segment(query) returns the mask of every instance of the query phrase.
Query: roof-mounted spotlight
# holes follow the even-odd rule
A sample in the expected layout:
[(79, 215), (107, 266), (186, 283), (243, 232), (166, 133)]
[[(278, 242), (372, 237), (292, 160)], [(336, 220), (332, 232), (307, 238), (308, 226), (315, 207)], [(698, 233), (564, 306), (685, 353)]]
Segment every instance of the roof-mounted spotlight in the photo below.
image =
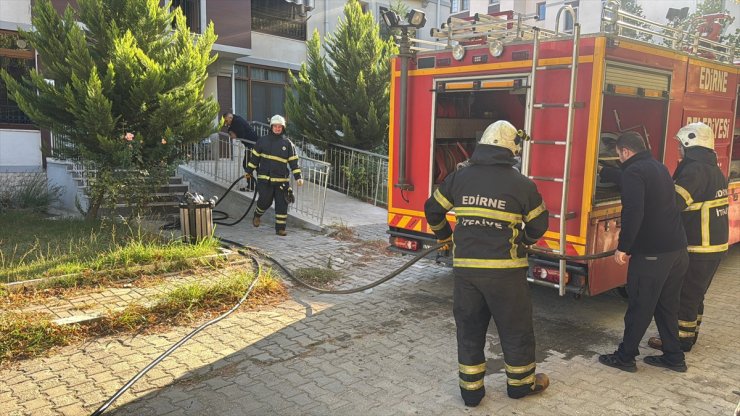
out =
[(412, 9), (407, 13), (406, 19), (409, 25), (413, 27), (418, 28), (424, 27), (426, 23), (426, 19), (425, 12), (417, 9)]
[(465, 54), (465, 48), (460, 44), (456, 44), (452, 49), (452, 55), (455, 60), (460, 61), (464, 58)]
[(387, 26), (392, 28), (401, 26), (400, 25), (400, 18), (397, 13), (391, 10), (388, 10), (382, 14), (382, 19), (383, 17), (384, 22)]
[(494, 57), (498, 57), (502, 55), (504, 48), (504, 47), (503, 43), (499, 40), (490, 40), (488, 43), (488, 49), (490, 54)]

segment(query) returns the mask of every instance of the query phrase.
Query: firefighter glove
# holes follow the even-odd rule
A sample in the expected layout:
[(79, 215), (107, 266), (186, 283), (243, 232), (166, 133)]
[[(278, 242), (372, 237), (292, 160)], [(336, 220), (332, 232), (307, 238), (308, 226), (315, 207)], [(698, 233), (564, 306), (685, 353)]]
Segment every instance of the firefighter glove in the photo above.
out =
[(248, 172), (245, 172), (244, 177), (244, 179), (248, 180), (252, 179), (252, 174)]
[(296, 182), (297, 186), (303, 186), (304, 180), (302, 179), (297, 179)]
[(452, 234), (448, 237), (443, 239), (438, 239), (437, 242), (441, 244), (443, 244), (438, 250), (438, 251), (443, 252), (449, 251), (451, 247), (452, 243)]
[(288, 187), (286, 192), (285, 193), (285, 198), (287, 203), (290, 204), (295, 203), (295, 197), (293, 191), (291, 187)]

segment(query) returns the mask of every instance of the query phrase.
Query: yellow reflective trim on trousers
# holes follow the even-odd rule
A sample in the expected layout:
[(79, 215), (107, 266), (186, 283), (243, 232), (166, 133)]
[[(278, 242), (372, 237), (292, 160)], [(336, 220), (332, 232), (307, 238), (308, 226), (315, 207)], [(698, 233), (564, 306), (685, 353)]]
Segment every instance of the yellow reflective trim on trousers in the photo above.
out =
[(291, 173), (295, 174), (297, 173), (301, 173), (301, 169), (298, 168), (291, 171), (293, 172)]
[(268, 175), (258, 175), (257, 178), (259, 179), (270, 180), (270, 176)]
[(696, 327), (697, 323), (697, 321), (686, 321), (678, 320), (678, 325), (683, 327), (690, 328)]
[(484, 259), (462, 258), (453, 258), (453, 267), (489, 269), (511, 268), (526, 267), (528, 266), (528, 262), (526, 258), (508, 259)]
[(459, 364), (459, 372), (463, 374), (472, 375), (483, 373), (486, 371), (486, 363), (482, 363), (477, 365), (471, 365), (473, 366), (467, 365)]
[(530, 364), (525, 366), (511, 366), (507, 364), (505, 364), (505, 371), (509, 373), (516, 374), (522, 374), (532, 370), (536, 367), (536, 362), (535, 364), (534, 362)]
[(476, 390), (480, 389), (484, 387), (484, 380), (482, 379), (477, 381), (471, 382), (465, 381), (461, 379), (460, 378), (459, 383), (460, 387), (466, 390)]
[(448, 201), (442, 194), (439, 190), (438, 188), (434, 193), (433, 196), (435, 199), (444, 209), (449, 211), (453, 206), (453, 204)]
[(678, 332), (679, 338), (692, 338), (695, 336), (695, 332), (681, 331), (680, 329)]
[(276, 213), (275, 218), (284, 219), (282, 218), (286, 218), (289, 216), (286, 214), (277, 214)]
[(275, 178), (271, 177), (268, 175), (259, 175), (258, 174), (257, 179), (269, 180), (267, 181), (274, 182), (287, 182), (290, 180), (287, 178)]
[(286, 220), (276, 220), (275, 223), (278, 224), (286, 224)]
[(279, 162), (286, 163), (288, 162), (288, 160), (284, 158), (281, 158), (277, 156), (266, 154), (262, 154), (261, 157), (268, 159), (274, 160)]
[(693, 202), (693, 199), (688, 191), (684, 188), (679, 185), (675, 184), (675, 190), (684, 200), (688, 208)]
[(434, 231), (438, 231), (444, 228), (448, 221), (444, 220), (442, 222), (436, 225), (430, 224), (429, 225), (430, 229)]
[(530, 384), (534, 384), (536, 380), (535, 375), (536, 374), (532, 374), (522, 379), (519, 379), (507, 378), (507, 384), (511, 386), (522, 386)]
[(511, 213), (503, 211), (476, 207), (459, 206), (455, 208), (455, 216), (471, 216), (491, 219), (509, 222), (510, 223), (520, 223), (522, 220), (522, 215)]
[(524, 222), (528, 222), (535, 218), (544, 212), (546, 208), (544, 202), (524, 216)]
[(688, 252), (693, 253), (708, 253), (723, 252), (729, 250), (729, 244), (725, 243), (720, 245), (696, 246), (688, 246)]

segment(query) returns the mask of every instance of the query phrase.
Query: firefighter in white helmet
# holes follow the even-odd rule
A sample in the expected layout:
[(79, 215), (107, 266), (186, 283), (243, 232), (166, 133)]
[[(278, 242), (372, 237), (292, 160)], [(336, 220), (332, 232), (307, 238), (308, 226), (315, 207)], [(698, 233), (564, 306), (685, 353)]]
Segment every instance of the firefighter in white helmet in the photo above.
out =
[[(459, 370), (459, 384), (462, 397), (467, 406), (477, 406), (485, 395), (484, 378), (486, 367), (485, 349), (487, 328), (492, 317), (496, 323), (503, 351), (507, 378), (507, 394), (514, 399), (544, 391), (550, 383), (547, 375), (535, 373), (535, 340), (532, 319), (532, 306), (526, 275), (528, 264), (525, 246), (533, 244), (544, 234), (548, 225), (548, 213), (534, 182), (514, 169), (524, 134), (507, 121), (497, 121), (486, 129), (470, 160), (470, 164), (450, 174), (426, 202), (425, 213), (429, 225), (440, 242), (453, 242), (454, 298), (453, 311), (457, 327), (457, 339)], [(454, 209), (456, 220), (454, 235), (445, 213)]]
[[(689, 267), (685, 275), (681, 292), (678, 319), (680, 344), (684, 352), (690, 351), (698, 338), (698, 331), (702, 321), (704, 297), (722, 258), (726, 255), (728, 248), (729, 225), (728, 218), (728, 182), (717, 164), (717, 156), (714, 150), (714, 134), (712, 129), (705, 124), (699, 122), (686, 125), (677, 132), (676, 138), (680, 143), (681, 160), (673, 176), (675, 184), (677, 205), (682, 211), (681, 217), (688, 241)], [(648, 343), (653, 348), (662, 349), (661, 338), (651, 337)]]
[(256, 168), (257, 190), (259, 195), (253, 219), (253, 226), (258, 227), (261, 222), (261, 217), (275, 200), (275, 224), (276, 234), (280, 236), (286, 236), (287, 213), (289, 200), (293, 195), (289, 185), (289, 176), (292, 172), (298, 186), (303, 186), (303, 181), (293, 143), (285, 135), (286, 120), (280, 115), (274, 115), (270, 120), (270, 130), (268, 134), (260, 138), (256, 143), (252, 152), (251, 158), (247, 166), (247, 176), (252, 176)]

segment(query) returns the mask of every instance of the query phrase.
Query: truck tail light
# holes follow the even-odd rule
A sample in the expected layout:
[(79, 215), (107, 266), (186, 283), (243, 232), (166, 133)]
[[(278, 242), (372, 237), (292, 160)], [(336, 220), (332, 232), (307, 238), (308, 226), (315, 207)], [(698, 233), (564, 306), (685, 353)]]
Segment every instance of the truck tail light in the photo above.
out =
[[(560, 279), (560, 274), (558, 269), (539, 266), (532, 266), (532, 276), (536, 279), (543, 280), (554, 283), (559, 283)], [(566, 271), (564, 280), (566, 285), (570, 280), (570, 274)]]
[(418, 240), (401, 237), (391, 237), (391, 244), (396, 247), (401, 249), (413, 251), (418, 251), (420, 247), (420, 244)]

